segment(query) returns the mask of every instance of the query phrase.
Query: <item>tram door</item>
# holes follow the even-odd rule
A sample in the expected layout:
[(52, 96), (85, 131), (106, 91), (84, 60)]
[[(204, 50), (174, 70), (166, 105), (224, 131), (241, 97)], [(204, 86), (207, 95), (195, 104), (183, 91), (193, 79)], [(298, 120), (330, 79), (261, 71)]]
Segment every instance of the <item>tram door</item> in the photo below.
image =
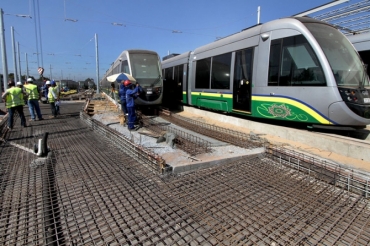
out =
[(237, 51), (235, 57), (235, 61), (233, 87), (233, 110), (240, 111), (251, 112), (251, 100), (252, 78), (253, 48), (249, 48), (243, 50)]

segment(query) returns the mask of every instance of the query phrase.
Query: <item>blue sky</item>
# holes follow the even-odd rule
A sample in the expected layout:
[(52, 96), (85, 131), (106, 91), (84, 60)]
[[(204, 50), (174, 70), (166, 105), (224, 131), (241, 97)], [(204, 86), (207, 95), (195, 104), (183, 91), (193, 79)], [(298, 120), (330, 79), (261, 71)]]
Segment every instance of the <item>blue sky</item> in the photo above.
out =
[[(42, 65), (45, 69), (44, 75), (57, 80), (62, 79), (83, 80), (87, 78), (96, 79), (95, 34), (98, 36), (99, 72), (101, 78), (110, 65), (124, 49), (146, 49), (156, 51), (161, 58), (169, 53), (182, 53), (214, 41), (219, 37), (227, 36), (257, 23), (257, 7), (261, 8), (260, 22), (264, 23), (279, 18), (293, 15), (326, 3), (332, 0), (261, 0), (257, 1), (245, 0), (189, 0), (185, 1), (173, 0), (1, 0), (0, 6), (4, 13), (5, 38), (8, 68), (8, 73), (14, 73), (14, 66), (11, 37), (11, 27), (14, 27), (15, 43), (19, 42), (22, 75), (26, 73), (25, 53), (27, 52), (29, 72), (31, 76), (38, 77), (37, 67)], [(33, 3), (38, 3), (39, 7), (40, 29), (35, 30), (35, 22), (38, 17), (33, 14)], [(36, 34), (41, 32), (42, 59), (36, 55), (37, 51), (41, 53), (41, 48), (37, 49)], [(3, 73), (3, 64), (0, 58), (0, 73)], [(33, 18), (15, 16), (17, 15), (28, 15)], [(352, 4), (360, 0), (352, 0), (347, 4)], [(338, 6), (344, 7), (347, 3)]]

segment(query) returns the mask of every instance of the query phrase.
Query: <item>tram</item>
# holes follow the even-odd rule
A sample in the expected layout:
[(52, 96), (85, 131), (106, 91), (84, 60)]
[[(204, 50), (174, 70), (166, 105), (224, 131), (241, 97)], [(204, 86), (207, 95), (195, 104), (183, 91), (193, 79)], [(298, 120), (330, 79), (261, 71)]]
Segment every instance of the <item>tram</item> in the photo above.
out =
[(109, 94), (113, 92), (113, 93), (117, 94), (119, 84), (115, 82), (109, 82), (107, 79), (108, 76), (120, 73), (126, 73), (133, 76), (143, 89), (139, 96), (134, 103), (139, 106), (159, 106), (162, 102), (163, 83), (160, 58), (156, 52), (148, 50), (124, 50), (117, 58), (108, 70), (100, 82), (100, 85), (103, 91)]
[(330, 24), (307, 17), (288, 17), (257, 25), (232, 35), (195, 49), (162, 61), (162, 66), (165, 82), (172, 85), (172, 100), (197, 107), (254, 117), (267, 119), (302, 123), (313, 126), (331, 126), (336, 127), (345, 126), (364, 127), (370, 123), (370, 83), (362, 62), (353, 46), (343, 34)]

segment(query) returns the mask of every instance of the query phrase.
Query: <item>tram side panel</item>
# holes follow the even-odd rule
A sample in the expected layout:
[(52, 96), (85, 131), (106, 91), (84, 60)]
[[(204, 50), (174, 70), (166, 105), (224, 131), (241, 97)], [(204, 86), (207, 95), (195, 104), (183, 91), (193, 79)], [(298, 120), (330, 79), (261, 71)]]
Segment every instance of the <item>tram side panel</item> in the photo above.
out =
[[(208, 108), (226, 112), (233, 112), (235, 106), (234, 101), (238, 104), (244, 113), (249, 113), (250, 97), (251, 93), (241, 87), (246, 85), (251, 87), (252, 76), (249, 71), (251, 67), (246, 68), (236, 64), (242, 69), (234, 75), (236, 51), (240, 51), (243, 57), (239, 60), (244, 60), (245, 52), (246, 49), (252, 49), (258, 44), (259, 32), (257, 28), (220, 40), (215, 43), (205, 46), (199, 48), (194, 51), (194, 59), (190, 59), (192, 62), (192, 68), (189, 72), (189, 78), (191, 82), (191, 104), (195, 106)], [(241, 81), (233, 80), (238, 76), (244, 79), (241, 86)]]
[(188, 70), (188, 66), (190, 51), (182, 54), (181, 55), (177, 55), (169, 61), (163, 60), (162, 63), (162, 73), (164, 77), (163, 88), (164, 91), (163, 96), (163, 106), (170, 108), (177, 108), (177, 107), (187, 103), (187, 90)]
[[(266, 41), (261, 38), (258, 48), (256, 63), (256, 82), (253, 88), (252, 111), (254, 117), (265, 118), (275, 120), (283, 120), (292, 121), (309, 124), (333, 124), (328, 117), (328, 103), (338, 100), (335, 96), (332, 86), (327, 86), (322, 66), (317, 66), (325, 61), (322, 59), (318, 58), (311, 46), (302, 33), (292, 28), (274, 29), (265, 31), (260, 35), (266, 37)], [(301, 64), (297, 65), (295, 59), (300, 59)]]
[[(335, 58), (339, 55), (340, 50), (333, 53), (332, 48), (338, 43), (333, 43), (330, 34), (336, 36), (339, 45), (345, 45), (347, 49), (351, 49), (347, 44), (341, 43), (342, 36), (336, 29), (316, 20), (287, 18), (274, 21), (250, 29), (196, 49), (189, 57), (189, 73), (186, 93), (189, 97), (189, 105), (273, 120), (282, 120), (309, 124), (346, 125), (362, 126), (370, 123), (369, 117), (366, 116), (368, 94), (366, 88), (358, 90), (358, 73), (348, 74), (345, 63), (339, 64)], [(338, 88), (337, 83), (341, 83), (349, 88)], [(335, 67), (336, 78), (331, 69)], [(347, 93), (354, 93), (355, 96), (347, 96)], [(364, 86), (369, 86), (367, 79)], [(314, 37), (311, 32), (316, 32)], [(351, 62), (347, 57), (342, 57)], [(321, 39), (319, 43), (316, 38)]]

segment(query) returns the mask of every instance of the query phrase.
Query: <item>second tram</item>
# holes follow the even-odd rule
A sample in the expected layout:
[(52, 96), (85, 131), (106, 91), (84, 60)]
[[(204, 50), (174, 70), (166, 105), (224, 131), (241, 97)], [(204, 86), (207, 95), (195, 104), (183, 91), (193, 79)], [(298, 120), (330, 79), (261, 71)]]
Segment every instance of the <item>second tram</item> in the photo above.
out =
[(105, 74), (100, 83), (102, 90), (109, 94), (110, 92), (116, 93), (116, 88), (120, 85), (116, 83), (112, 83), (107, 80), (108, 76), (120, 73), (127, 73), (133, 76), (143, 89), (136, 101), (137, 106), (143, 106), (160, 105), (162, 102), (163, 83), (160, 58), (156, 52), (148, 50), (124, 50), (116, 59), (111, 67)]

